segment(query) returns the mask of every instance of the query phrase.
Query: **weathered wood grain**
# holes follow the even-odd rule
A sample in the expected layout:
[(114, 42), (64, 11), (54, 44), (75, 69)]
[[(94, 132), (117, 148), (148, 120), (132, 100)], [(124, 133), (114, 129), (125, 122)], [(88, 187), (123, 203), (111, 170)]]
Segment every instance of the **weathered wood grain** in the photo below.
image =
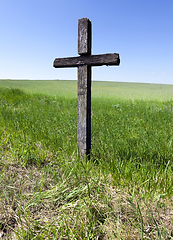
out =
[(77, 136), (78, 154), (83, 155), (81, 156), (88, 155), (88, 157), (90, 152), (91, 146), (91, 67), (86, 65), (84, 65), (78, 67), (78, 121)]
[(90, 55), (91, 53), (91, 22), (90, 20), (86, 18), (83, 18), (78, 20), (78, 54), (81, 55), (87, 55), (85, 54)]
[(120, 54), (114, 53), (110, 54), (106, 54), (94, 55), (89, 55), (76, 57), (60, 58), (56, 58), (54, 61), (54, 66), (55, 68), (72, 67), (77, 67), (83, 65), (94, 66), (111, 65), (118, 65), (120, 64), (120, 60), (119, 55)]

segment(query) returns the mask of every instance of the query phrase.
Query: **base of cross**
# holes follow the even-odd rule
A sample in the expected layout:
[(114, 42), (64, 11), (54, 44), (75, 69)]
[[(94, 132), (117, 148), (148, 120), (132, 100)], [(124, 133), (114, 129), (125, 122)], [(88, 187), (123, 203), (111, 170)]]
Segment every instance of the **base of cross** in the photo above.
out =
[(78, 155), (83, 156), (90, 158), (91, 142), (91, 67), (94, 66), (110, 65), (119, 66), (120, 62), (119, 54), (115, 53), (109, 54), (91, 55), (91, 24), (90, 20), (86, 18), (78, 19), (78, 54), (81, 56), (76, 57), (60, 58), (56, 58), (53, 65), (55, 68), (74, 67), (78, 67), (78, 119), (77, 138), (77, 142), (78, 148), (77, 146)]

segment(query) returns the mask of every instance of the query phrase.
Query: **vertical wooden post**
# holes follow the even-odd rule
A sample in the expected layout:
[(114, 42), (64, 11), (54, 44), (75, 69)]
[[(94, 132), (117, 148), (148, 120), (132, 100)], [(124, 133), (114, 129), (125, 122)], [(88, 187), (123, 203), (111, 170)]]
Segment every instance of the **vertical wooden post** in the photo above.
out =
[(81, 55), (91, 55), (91, 22), (90, 20), (86, 18), (81, 18), (83, 19), (78, 19), (78, 54)]
[(91, 147), (91, 67), (86, 65), (84, 65), (78, 67), (78, 123), (77, 134), (78, 154), (79, 154), (83, 156), (85, 155), (89, 155)]
[[(78, 66), (78, 121), (77, 138), (78, 150), (78, 154), (84, 156), (86, 155), (89, 156), (91, 147), (91, 66), (85, 65), (82, 65)], [(91, 55), (91, 23), (88, 18), (83, 18), (78, 20), (78, 53), (81, 55)]]

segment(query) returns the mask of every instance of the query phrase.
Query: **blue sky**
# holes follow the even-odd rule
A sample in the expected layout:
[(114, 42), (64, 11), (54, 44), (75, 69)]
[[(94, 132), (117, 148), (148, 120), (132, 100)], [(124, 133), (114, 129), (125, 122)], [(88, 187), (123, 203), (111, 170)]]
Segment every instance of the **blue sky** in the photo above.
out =
[(92, 80), (127, 82), (135, 82), (158, 83), (173, 84), (173, 0), (86, 0), (0, 0), (0, 79), (63, 79), (70, 80), (77, 79), (77, 69), (54, 69), (53, 64), (54, 58), (63, 57), (77, 56), (78, 18), (88, 17), (92, 23), (92, 54), (111, 53), (115, 52), (120, 54), (121, 63), (119, 67), (92, 67)]

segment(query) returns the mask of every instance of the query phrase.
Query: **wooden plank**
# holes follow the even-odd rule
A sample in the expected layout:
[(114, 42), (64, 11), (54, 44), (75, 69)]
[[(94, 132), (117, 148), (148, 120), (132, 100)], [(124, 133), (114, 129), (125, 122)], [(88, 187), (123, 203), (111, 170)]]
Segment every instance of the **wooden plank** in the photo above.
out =
[(86, 18), (83, 18), (78, 20), (78, 54), (81, 55), (91, 55), (91, 22), (90, 20)]
[(78, 67), (78, 119), (77, 138), (78, 150), (78, 154), (83, 156), (87, 155), (89, 157), (91, 146), (91, 67), (86, 65), (84, 65)]
[(76, 57), (60, 58), (56, 58), (54, 61), (54, 65), (52, 65), (56, 68), (71, 67), (77, 67), (83, 65), (94, 66), (111, 65), (118, 65), (120, 64), (120, 60), (119, 55), (120, 54), (114, 53), (110, 54), (106, 54), (94, 55), (89, 55)]

